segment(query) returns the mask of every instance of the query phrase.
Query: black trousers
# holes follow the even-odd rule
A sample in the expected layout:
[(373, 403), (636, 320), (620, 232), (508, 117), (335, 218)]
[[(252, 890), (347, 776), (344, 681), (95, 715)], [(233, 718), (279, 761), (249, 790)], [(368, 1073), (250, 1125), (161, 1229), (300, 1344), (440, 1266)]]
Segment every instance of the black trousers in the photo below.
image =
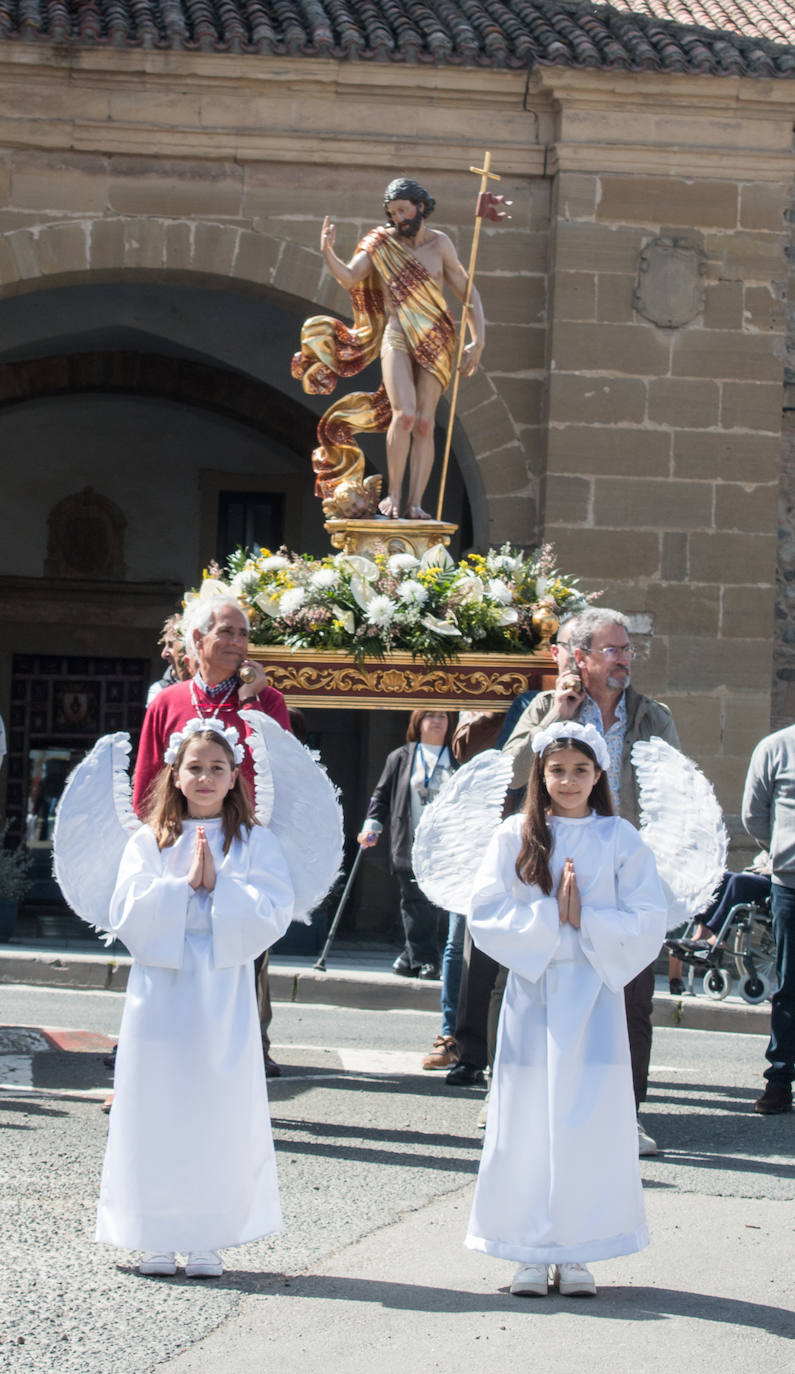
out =
[(491, 993), (500, 965), (474, 946), (468, 928), (465, 935), (461, 985), (459, 998), (455, 1035), (461, 1060), (477, 1069), (484, 1069), (489, 1061), (487, 1030)]
[(428, 900), (419, 887), (411, 871), (397, 870), (400, 889), (400, 911), (405, 937), (405, 954), (412, 967), (416, 968), (429, 964), (438, 969), (440, 962), (440, 930), (447, 927), (447, 914)]

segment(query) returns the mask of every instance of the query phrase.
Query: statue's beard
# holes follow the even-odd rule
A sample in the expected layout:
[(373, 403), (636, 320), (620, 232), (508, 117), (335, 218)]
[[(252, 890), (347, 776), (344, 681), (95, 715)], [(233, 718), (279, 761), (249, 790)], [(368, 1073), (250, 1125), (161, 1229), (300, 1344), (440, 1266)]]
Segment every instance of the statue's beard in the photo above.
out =
[(419, 232), (422, 226), (423, 220), (422, 208), (418, 208), (414, 217), (410, 220), (401, 222), (397, 227), (397, 231), (400, 236), (409, 237), (415, 237)]

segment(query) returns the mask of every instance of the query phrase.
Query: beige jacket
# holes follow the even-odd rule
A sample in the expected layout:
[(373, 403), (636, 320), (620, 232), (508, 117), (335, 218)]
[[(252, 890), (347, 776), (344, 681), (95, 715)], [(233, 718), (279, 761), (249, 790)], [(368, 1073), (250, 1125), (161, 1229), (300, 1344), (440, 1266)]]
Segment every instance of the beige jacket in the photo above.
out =
[[(627, 722), (623, 745), (621, 769), (621, 815), (639, 828), (638, 789), (630, 757), (632, 746), (638, 740), (647, 740), (656, 735), (677, 749), (681, 747), (669, 707), (639, 692), (630, 685), (626, 689)], [(545, 691), (537, 695), (523, 713), (502, 751), (512, 756), (514, 761), (513, 788), (527, 786), (532, 760), (532, 741), (536, 733), (559, 718), (554, 705), (554, 691)]]

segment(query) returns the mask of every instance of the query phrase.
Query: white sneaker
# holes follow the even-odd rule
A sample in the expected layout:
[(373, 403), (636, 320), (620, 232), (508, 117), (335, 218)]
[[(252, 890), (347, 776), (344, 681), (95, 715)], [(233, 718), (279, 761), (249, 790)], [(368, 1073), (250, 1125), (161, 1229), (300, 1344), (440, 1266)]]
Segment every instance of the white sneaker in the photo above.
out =
[(206, 1252), (193, 1252), (189, 1254), (186, 1264), (185, 1271), (186, 1277), (199, 1278), (220, 1277), (223, 1273), (223, 1266), (220, 1254), (215, 1251), (211, 1250)]
[(510, 1292), (515, 1295), (544, 1296), (548, 1293), (548, 1266), (544, 1264), (529, 1264), (518, 1267), (510, 1286)]
[(639, 1157), (649, 1157), (658, 1155), (658, 1147), (656, 1142), (645, 1130), (639, 1118), (637, 1120), (638, 1144), (638, 1151)]
[(175, 1252), (148, 1252), (143, 1255), (139, 1265), (139, 1273), (148, 1276), (173, 1276), (176, 1272)]
[(564, 1296), (588, 1296), (596, 1294), (596, 1287), (593, 1274), (583, 1264), (573, 1263), (562, 1263), (557, 1266), (558, 1285), (560, 1294)]

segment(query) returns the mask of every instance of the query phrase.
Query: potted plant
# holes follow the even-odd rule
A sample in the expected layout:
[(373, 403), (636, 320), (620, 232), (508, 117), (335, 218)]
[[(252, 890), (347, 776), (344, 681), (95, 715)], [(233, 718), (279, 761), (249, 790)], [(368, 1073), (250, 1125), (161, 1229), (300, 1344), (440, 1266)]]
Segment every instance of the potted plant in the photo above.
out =
[(32, 857), (26, 848), (8, 849), (3, 846), (8, 826), (7, 822), (0, 830), (0, 942), (9, 941), (17, 919), (19, 903), (29, 886)]

